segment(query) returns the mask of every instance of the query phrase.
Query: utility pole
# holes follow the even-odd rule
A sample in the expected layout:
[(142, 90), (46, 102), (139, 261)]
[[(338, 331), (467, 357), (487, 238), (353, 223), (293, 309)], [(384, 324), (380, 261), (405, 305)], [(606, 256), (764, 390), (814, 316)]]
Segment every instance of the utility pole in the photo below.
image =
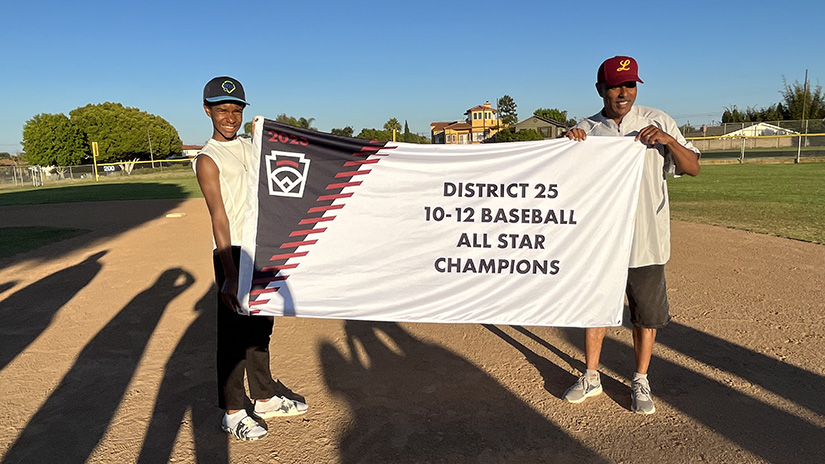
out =
[(150, 153), (150, 158), (152, 162), (152, 169), (154, 169), (154, 163), (152, 147), (150, 134), (149, 132), (149, 128), (148, 125), (146, 129), (147, 132), (147, 136), (149, 145)]
[(795, 163), (800, 163), (801, 159), (802, 135), (802, 126), (805, 125), (805, 132), (807, 135), (807, 126), (805, 123), (805, 113), (807, 104), (808, 84), (808, 68), (805, 72), (805, 77), (803, 89), (803, 98), (802, 119), (802, 123), (800, 127), (800, 135), (799, 140), (798, 151)]

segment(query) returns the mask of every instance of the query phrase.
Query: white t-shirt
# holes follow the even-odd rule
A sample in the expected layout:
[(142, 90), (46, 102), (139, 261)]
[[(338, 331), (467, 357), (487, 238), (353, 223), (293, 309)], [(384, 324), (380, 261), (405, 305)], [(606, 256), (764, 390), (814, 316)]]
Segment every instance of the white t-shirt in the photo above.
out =
[[(679, 175), (671, 153), (664, 145), (656, 144), (655, 148), (646, 149), (634, 230), (629, 268), (666, 263), (670, 256), (670, 221), (669, 200), (666, 182), (666, 174)], [(676, 123), (668, 114), (656, 109), (634, 105), (622, 121), (620, 125), (600, 112), (579, 122), (576, 127), (584, 130), (588, 136), (636, 136), (640, 130), (649, 125), (654, 125), (671, 135), (681, 144), (699, 155), (701, 153), (691, 143), (686, 141), (680, 132)]]
[[(210, 157), (218, 167), (221, 194), (227, 216), (229, 220), (231, 245), (240, 247), (243, 236), (244, 211), (247, 194), (247, 179), (252, 151), (252, 145), (246, 140), (239, 137), (229, 142), (219, 142), (211, 138), (199, 153)], [(193, 167), (197, 173), (197, 163), (193, 163)], [(213, 236), (213, 246), (215, 245)]]

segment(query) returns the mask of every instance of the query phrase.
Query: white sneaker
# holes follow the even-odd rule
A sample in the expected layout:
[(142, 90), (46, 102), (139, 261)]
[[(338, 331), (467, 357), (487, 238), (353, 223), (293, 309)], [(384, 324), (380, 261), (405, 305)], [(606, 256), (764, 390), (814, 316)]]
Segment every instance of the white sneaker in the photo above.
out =
[(234, 436), (238, 439), (246, 441), (253, 441), (264, 437), (268, 434), (267, 430), (251, 417), (247, 415), (242, 419), (236, 423), (234, 427), (230, 427), (227, 423), (227, 417), (225, 413), (222, 423), (222, 430)]
[[(586, 375), (582, 375), (573, 386), (567, 389), (563, 395), (564, 400), (571, 403), (581, 403), (587, 398), (599, 395), (604, 391), (600, 383), (596, 384), (590, 383)], [(600, 380), (599, 377), (595, 377), (596, 381)]]
[(304, 414), (308, 411), (308, 406), (303, 402), (276, 395), (266, 401), (256, 401), (254, 407), (254, 413), (263, 419), (274, 417), (292, 416)]
[(632, 398), (631, 411), (640, 414), (653, 414), (656, 410), (652, 399), (650, 387), (648, 381), (639, 379), (632, 382)]

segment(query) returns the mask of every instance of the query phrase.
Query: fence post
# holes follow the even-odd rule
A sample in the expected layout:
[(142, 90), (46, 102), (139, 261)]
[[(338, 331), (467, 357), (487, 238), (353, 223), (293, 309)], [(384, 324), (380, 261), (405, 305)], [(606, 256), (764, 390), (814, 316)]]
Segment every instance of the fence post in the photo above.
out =
[(745, 152), (745, 147), (746, 139), (743, 135), (742, 140), (740, 152), (739, 163), (742, 164), (744, 160)]

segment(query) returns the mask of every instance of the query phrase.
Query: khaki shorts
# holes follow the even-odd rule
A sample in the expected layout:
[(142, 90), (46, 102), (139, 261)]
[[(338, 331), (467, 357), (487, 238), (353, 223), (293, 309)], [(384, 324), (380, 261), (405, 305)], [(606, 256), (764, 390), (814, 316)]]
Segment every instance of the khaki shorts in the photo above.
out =
[(654, 329), (663, 328), (670, 320), (669, 305), (667, 298), (664, 265), (651, 265), (638, 268), (629, 268), (626, 290), (632, 325), (640, 327)]

